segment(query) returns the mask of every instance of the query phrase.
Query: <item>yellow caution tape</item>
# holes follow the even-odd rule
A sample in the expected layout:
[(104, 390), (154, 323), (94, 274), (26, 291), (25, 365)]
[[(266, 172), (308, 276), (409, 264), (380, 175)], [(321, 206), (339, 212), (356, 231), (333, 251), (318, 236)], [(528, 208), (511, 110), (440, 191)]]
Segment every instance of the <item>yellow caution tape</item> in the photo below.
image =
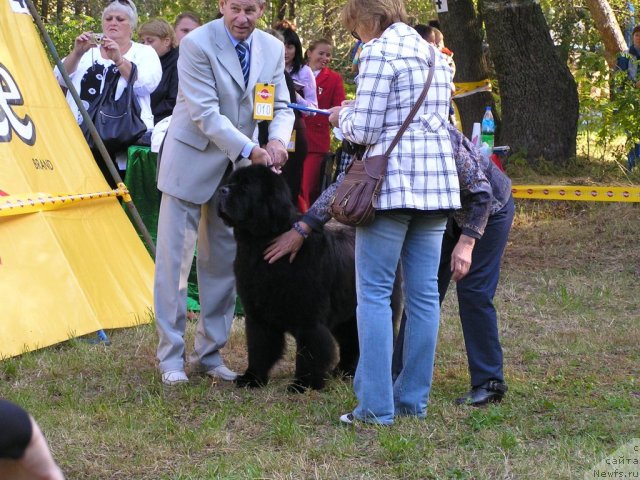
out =
[(513, 185), (512, 190), (514, 198), (554, 200), (587, 201), (610, 202), (640, 202), (640, 187), (632, 186), (620, 187), (569, 186), (553, 186), (531, 185)]
[(110, 191), (76, 194), (63, 194), (33, 193), (4, 196), (0, 196), (0, 217), (26, 214), (31, 213), (54, 210), (80, 202), (121, 196), (130, 200), (129, 192), (123, 184), (119, 184), (120, 188)]
[(122, 193), (123, 200), (126, 204), (132, 201), (131, 197), (126, 186), (123, 182), (121, 182), (117, 184), (118, 188)]
[(461, 116), (457, 105), (456, 102), (451, 102), (451, 106), (452, 105), (454, 110), (455, 124), (456, 128), (462, 133), (464, 133), (462, 127)]
[(462, 98), (476, 93), (483, 92), (490, 92), (492, 88), (491, 86), (491, 82), (488, 78), (480, 81), (474, 82), (468, 82), (454, 83), (456, 88), (455, 92), (452, 97), (454, 99)]

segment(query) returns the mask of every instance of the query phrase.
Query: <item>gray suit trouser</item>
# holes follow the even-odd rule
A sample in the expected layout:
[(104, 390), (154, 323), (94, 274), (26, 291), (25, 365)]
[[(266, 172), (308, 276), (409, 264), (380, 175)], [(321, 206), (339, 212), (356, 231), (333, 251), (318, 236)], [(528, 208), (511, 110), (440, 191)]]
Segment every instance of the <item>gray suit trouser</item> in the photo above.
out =
[(197, 271), (201, 310), (196, 331), (194, 350), (189, 360), (198, 369), (209, 370), (224, 363), (219, 351), (226, 344), (233, 320), (236, 294), (233, 267), (236, 251), (236, 246), (231, 228), (225, 226), (218, 216), (215, 195), (206, 203), (202, 205), (191, 203), (163, 193), (161, 202), (157, 238), (154, 289), (154, 304), (159, 342), (157, 353), (160, 371), (183, 370), (185, 366), (185, 343), (187, 283), (197, 241), (198, 248)]

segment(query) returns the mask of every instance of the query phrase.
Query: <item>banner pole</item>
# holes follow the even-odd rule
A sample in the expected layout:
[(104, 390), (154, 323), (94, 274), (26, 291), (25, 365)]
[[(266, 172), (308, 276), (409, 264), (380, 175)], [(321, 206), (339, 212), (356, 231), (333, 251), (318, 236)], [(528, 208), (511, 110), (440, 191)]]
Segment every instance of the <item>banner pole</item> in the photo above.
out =
[(112, 177), (118, 186), (124, 193), (123, 200), (128, 209), (134, 224), (141, 235), (153, 259), (155, 259), (155, 244), (149, 232), (144, 224), (136, 207), (128, 192), (120, 175), (103, 143), (76, 90), (62, 62), (52, 41), (45, 28), (41, 18), (38, 13), (34, 5), (32, 0), (25, 0), (34, 21), (52, 56), (59, 70), (63, 77), (67, 87), (72, 96), (93, 139)]

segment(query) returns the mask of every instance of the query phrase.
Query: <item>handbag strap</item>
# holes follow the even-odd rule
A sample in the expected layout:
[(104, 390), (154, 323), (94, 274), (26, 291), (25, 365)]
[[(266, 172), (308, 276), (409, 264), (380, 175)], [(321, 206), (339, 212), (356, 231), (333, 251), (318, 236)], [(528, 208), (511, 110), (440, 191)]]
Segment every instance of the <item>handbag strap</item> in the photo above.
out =
[(430, 52), (430, 58), (429, 73), (422, 92), (419, 98), (415, 104), (391, 143), (385, 153), (385, 156), (389, 157), (391, 153), (397, 144), (417, 113), (418, 109), (421, 107), (429, 89), (435, 72), (435, 48), (429, 44)]
[(130, 75), (127, 82), (126, 90), (127, 98), (127, 102), (130, 103), (133, 96), (133, 86), (137, 79), (137, 67), (135, 63), (131, 62), (131, 70)]
[[(119, 80), (123, 76), (119, 71), (113, 75), (105, 85), (103, 91), (103, 97), (110, 95), (115, 98), (115, 94)], [(127, 102), (132, 96), (133, 85), (137, 79), (137, 67), (135, 63), (131, 62), (131, 69), (129, 77), (125, 88), (122, 95), (127, 95)]]

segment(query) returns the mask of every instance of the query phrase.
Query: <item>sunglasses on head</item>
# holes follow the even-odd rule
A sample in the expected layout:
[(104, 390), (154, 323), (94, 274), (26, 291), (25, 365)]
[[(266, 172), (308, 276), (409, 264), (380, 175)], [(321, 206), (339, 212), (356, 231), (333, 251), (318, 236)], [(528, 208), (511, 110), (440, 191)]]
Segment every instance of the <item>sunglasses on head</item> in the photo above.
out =
[(122, 5), (130, 7), (132, 10), (136, 11), (136, 8), (132, 1), (128, 0), (114, 0), (110, 3), (112, 3), (116, 2)]

